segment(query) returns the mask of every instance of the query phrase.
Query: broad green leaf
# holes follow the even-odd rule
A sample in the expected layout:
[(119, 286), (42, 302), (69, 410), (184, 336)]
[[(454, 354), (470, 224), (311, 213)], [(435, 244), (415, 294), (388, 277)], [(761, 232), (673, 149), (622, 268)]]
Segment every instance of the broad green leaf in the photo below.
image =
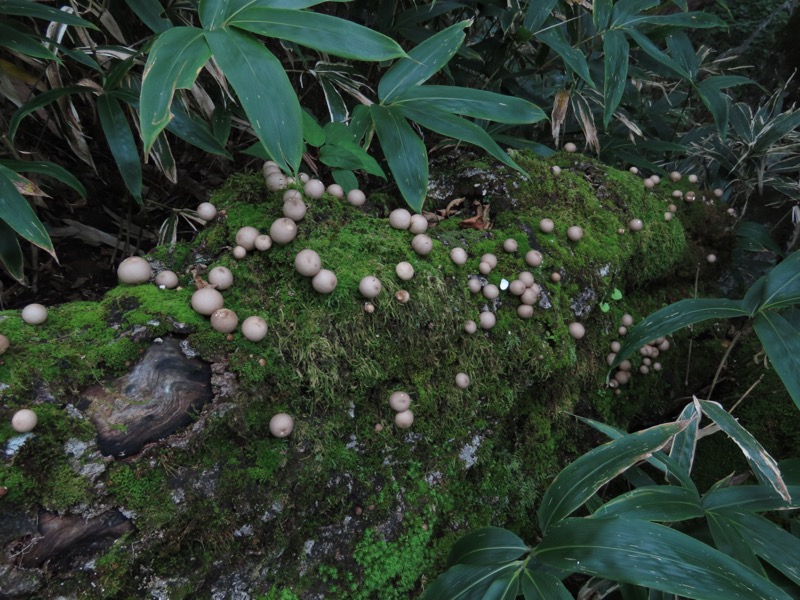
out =
[[(718, 403), (694, 398), (700, 410), (715, 423), (739, 446), (755, 475), (762, 483), (773, 488), (787, 503), (792, 501), (787, 487), (781, 476), (777, 463), (749, 431), (740, 425), (737, 420)], [(798, 334), (798, 342), (800, 342), (800, 334)]]
[(428, 173), (428, 162), (427, 153), (424, 143), (416, 134), (401, 113), (389, 107), (373, 104), (370, 110), (379, 140), (390, 169), (401, 193), (408, 204), (416, 213), (421, 211), (427, 193)]
[(783, 316), (772, 311), (758, 313), (753, 323), (755, 331), (776, 371), (796, 405), (800, 408), (800, 330), (794, 326)]
[(604, 83), (604, 126), (607, 128), (616, 109), (621, 101), (627, 80), (629, 55), (629, 45), (625, 35), (621, 30), (612, 30), (606, 32), (603, 36), (604, 68), (605, 72)]
[(757, 156), (779, 141), (791, 132), (800, 127), (800, 109), (793, 112), (784, 112), (769, 120), (768, 122), (758, 134), (756, 141), (750, 150), (751, 154)]
[(73, 94), (84, 92), (93, 92), (93, 89), (85, 86), (72, 86), (68, 87), (52, 89), (37, 95), (20, 107), (12, 116), (9, 122), (7, 137), (12, 142), (17, 129), (20, 123), (25, 117), (39, 109), (50, 104), (62, 97)]
[(551, 148), (542, 144), (526, 139), (518, 137), (499, 134), (491, 135), (495, 140), (513, 148), (529, 150), (542, 157), (547, 158), (552, 156), (557, 153)]
[(333, 144), (326, 144), (321, 147), (319, 154), (321, 162), (330, 167), (339, 169), (350, 170), (362, 170), (370, 174), (378, 176), (386, 179), (385, 174), (376, 160), (357, 144), (345, 140), (341, 140)]
[(231, 126), (231, 112), (230, 107), (219, 103), (215, 108), (211, 116), (210, 129), (212, 134), (215, 139), (223, 149), (227, 143), (230, 134)]
[(709, 512), (730, 509), (737, 509), (753, 513), (800, 508), (800, 486), (786, 486), (793, 501), (788, 502), (777, 493), (771, 486), (759, 485), (742, 485), (737, 486), (717, 488), (710, 491), (703, 496), (701, 503), (704, 509)]
[(465, 37), (464, 29), (470, 25), (472, 21), (461, 21), (430, 37), (410, 51), (407, 58), (402, 58), (389, 69), (381, 79), (378, 86), (378, 96), (383, 104), (387, 104), (413, 86), (421, 85), (445, 66), (460, 47)]
[(745, 294), (744, 298), (742, 300), (743, 307), (747, 312), (749, 317), (753, 317), (760, 308), (763, 301), (764, 291), (766, 287), (766, 276), (762, 276), (752, 284)]
[(140, 116), (141, 132), (145, 154), (148, 153), (158, 134), (165, 128), (172, 118), (171, 107), (176, 89), (188, 89), (192, 87), (199, 72), (212, 55), (202, 30), (189, 27), (176, 27), (166, 31), (158, 36), (148, 56), (143, 75), (140, 104)]
[(233, 30), (206, 31), (205, 36), (217, 62), (234, 89), (257, 136), (284, 172), (296, 172), (301, 161), (303, 149), (301, 108), (295, 91), (279, 60), (265, 47), (254, 39)]
[(645, 588), (627, 583), (619, 583), (619, 590), (623, 600), (651, 600), (650, 595), (656, 591), (653, 590), (649, 590)]
[(660, 5), (660, 0), (620, 0), (615, 3), (612, 13), (612, 26), (618, 26), (627, 24), (631, 18), (635, 18), (645, 11)]
[(156, 34), (161, 33), (172, 27), (170, 20), (162, 16), (164, 13), (164, 9), (158, 0), (125, 0), (128, 6), (142, 21), (146, 25)]
[(613, 0), (595, 0), (593, 7), (593, 19), (595, 27), (595, 32), (598, 34), (604, 33), (609, 24), (613, 8)]
[(749, 315), (744, 309), (741, 300), (720, 299), (687, 299), (679, 301), (657, 311), (647, 317), (633, 328), (627, 335), (621, 349), (611, 366), (612, 369), (645, 344), (659, 337), (668, 335), (690, 325), (709, 319), (723, 319)]
[(730, 87), (751, 83), (752, 81), (745, 77), (723, 76), (711, 76), (693, 85), (703, 103), (712, 115), (721, 137), (724, 138), (727, 134), (729, 110), (730, 108), (730, 98), (720, 90)]
[(521, 563), (516, 562), (502, 565), (482, 566), (459, 564), (450, 568), (425, 589), (422, 600), (481, 600), (494, 580), (516, 570)]
[(643, 51), (654, 60), (672, 71), (685, 81), (691, 81), (692, 79), (688, 72), (678, 63), (658, 48), (647, 36), (633, 28), (626, 28), (625, 32), (639, 47)]
[(270, 37), (287, 40), (323, 52), (355, 60), (372, 61), (381, 61), (405, 56), (405, 52), (396, 42), (384, 35), (345, 19), (312, 12), (251, 6), (239, 12), (228, 21), (228, 25)]
[(718, 550), (733, 558), (762, 576), (766, 576), (765, 568), (745, 542), (740, 531), (727, 515), (714, 512), (709, 512), (706, 517), (714, 544)]
[(691, 42), (685, 32), (681, 31), (677, 31), (671, 33), (667, 38), (667, 45), (670, 55), (684, 68), (691, 78), (696, 78), (699, 66), (698, 59)]
[(473, 118), (512, 124), (521, 124), (534, 123), (547, 119), (546, 114), (537, 106), (525, 100), (492, 92), (453, 86), (428, 85), (409, 88), (392, 103), (393, 106), (409, 105), (422, 110), (432, 108), (445, 112), (468, 116)]
[(695, 455), (697, 436), (700, 419), (700, 415), (694, 403), (688, 403), (682, 411), (677, 420), (682, 421), (686, 420), (691, 422), (683, 431), (676, 435), (670, 450), (670, 457), (683, 467), (687, 473), (691, 472)]
[(706, 544), (668, 527), (654, 523), (613, 518), (607, 519), (579, 519), (573, 518), (554, 525), (534, 550), (537, 559), (551, 566), (651, 588), (697, 600), (752, 600), (756, 598), (775, 600), (791, 600), (789, 596), (779, 588), (747, 567)]
[(547, 573), (525, 569), (520, 576), (522, 592), (524, 596), (524, 600), (573, 600), (572, 596), (561, 581), (556, 577)]
[[(459, 2), (443, 1), (440, 0), (430, 4), (417, 4), (402, 12), (395, 17), (393, 27), (395, 30), (406, 27), (425, 22), (457, 9), (468, 8), (465, 4)], [(390, 3), (386, 3), (391, 8), (395, 8)]]
[(411, 104), (407, 103), (398, 107), (404, 116), (424, 127), (442, 135), (456, 139), (478, 146), (503, 163), (525, 174), (524, 170), (515, 163), (496, 143), (485, 130), (472, 122), (457, 116), (431, 108), (427, 109), (417, 108), (417, 103)]
[(228, 0), (200, 0), (198, 7), (198, 15), (202, 25), (205, 30), (212, 30), (222, 27), (227, 14), (228, 9), (234, 10), (238, 7), (232, 6), (236, 3)]
[(654, 486), (638, 488), (625, 493), (609, 501), (593, 513), (592, 518), (599, 518), (615, 516), (623, 518), (649, 521), (670, 522), (686, 520), (703, 516), (704, 512), (700, 504), (700, 500), (696, 492), (683, 487), (673, 486)]
[(740, 530), (745, 543), (750, 547), (752, 551), (778, 570), (796, 584), (800, 586), (800, 539), (794, 536), (779, 526), (762, 516), (740, 511), (726, 513)]
[(55, 254), (52, 243), (43, 225), (34, 212), (27, 200), (18, 192), (14, 182), (19, 180), (19, 176), (13, 171), (0, 165), (0, 213), (4, 222), (19, 235), (35, 245), (43, 249), (55, 257)]
[(340, 93), (330, 80), (319, 76), (318, 80), (323, 91), (331, 120), (334, 122), (346, 122), (349, 116), (349, 111)]
[(283, 9), (291, 9), (298, 10), (307, 8), (321, 4), (325, 2), (349, 2), (352, 0), (234, 0), (229, 2), (230, 6), (228, 14), (236, 13), (239, 7), (245, 7), (254, 6), (266, 8)]
[(484, 527), (469, 533), (458, 540), (454, 545), (448, 558), (448, 567), (457, 564), (467, 564), (483, 566), (509, 562), (518, 559), (530, 550), (523, 540), (512, 532), (502, 528), (494, 527)]
[(325, 141), (325, 135), (322, 128), (311, 114), (304, 109), (301, 114), (303, 127), (303, 137), (308, 144), (315, 147), (321, 146)]
[(127, 119), (117, 99), (109, 94), (103, 94), (97, 100), (98, 116), (113, 157), (128, 189), (138, 204), (142, 205), (142, 174), (141, 163), (137, 147)]
[(796, 251), (777, 265), (767, 274), (762, 303), (758, 310), (777, 309), (794, 305), (800, 303), (800, 251)]
[(641, 15), (635, 18), (636, 23), (643, 23), (661, 26), (665, 26), (694, 29), (717, 28), (723, 28), (727, 27), (725, 21), (710, 13), (694, 11), (690, 12), (674, 13), (666, 15)]
[(24, 282), (24, 265), (23, 256), (21, 250), (15, 231), (4, 221), (0, 219), (0, 262), (14, 279), (20, 282)]
[(530, 31), (536, 31), (547, 19), (557, 4), (557, 0), (538, 0), (529, 2), (526, 10), (523, 23), (525, 28)]
[(645, 430), (626, 435), (596, 448), (580, 457), (562, 470), (553, 481), (545, 493), (539, 511), (539, 524), (542, 532), (547, 533), (549, 527), (568, 516), (581, 506), (602, 486), (635, 464), (648, 458), (672, 437), (688, 425), (688, 421), (659, 425)]
[(0, 164), (15, 172), (30, 172), (45, 175), (58, 180), (67, 185), (76, 191), (83, 197), (87, 196), (86, 190), (79, 180), (67, 170), (60, 166), (54, 163), (45, 161), (24, 161), (1, 159)]
[(356, 177), (352, 171), (332, 169), (331, 174), (335, 182), (342, 187), (345, 193), (347, 193), (354, 189), (358, 189), (359, 185)]
[[(651, 457), (647, 459), (647, 462), (665, 474), (667, 480), (672, 483), (676, 483), (697, 493), (697, 489), (688, 472), (676, 461), (663, 452), (659, 451), (654, 453)], [(606, 424), (583, 417), (577, 416), (578, 419), (604, 434), (613, 440), (615, 440), (627, 435), (627, 433)]]
[(582, 51), (575, 48), (568, 42), (561, 31), (561, 27), (552, 29), (547, 29), (536, 34), (536, 39), (548, 46), (559, 55), (567, 66), (593, 88), (597, 88), (591, 77), (585, 55)]
[(520, 585), (519, 578), (521, 568), (516, 571), (512, 571), (506, 572), (492, 582), (487, 590), (483, 595), (482, 600), (515, 600), (518, 594)]
[(684, 11), (688, 11), (688, 0), (672, 0), (673, 4), (674, 4)]
[(9, 49), (31, 57), (54, 60), (58, 57), (35, 37), (5, 23), (0, 22), (0, 47), (5, 47)]
[(84, 27), (97, 30), (98, 28), (93, 24), (69, 12), (64, 11), (29, 0), (0, 0), (0, 15), (11, 15), (44, 19), (50, 21), (75, 26)]
[(756, 252), (772, 252), (781, 257), (785, 256), (784, 252), (771, 236), (767, 227), (761, 223), (750, 221), (741, 221), (736, 230), (736, 234), (739, 247), (747, 251)]

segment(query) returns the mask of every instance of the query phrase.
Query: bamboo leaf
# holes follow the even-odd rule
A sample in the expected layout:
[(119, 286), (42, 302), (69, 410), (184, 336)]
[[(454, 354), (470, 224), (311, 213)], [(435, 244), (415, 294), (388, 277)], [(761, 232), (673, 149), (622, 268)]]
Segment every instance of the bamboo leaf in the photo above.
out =
[(334, 143), (327, 143), (320, 148), (319, 156), (322, 163), (333, 168), (347, 170), (362, 170), (370, 174), (386, 179), (385, 174), (376, 160), (357, 144), (353, 142), (344, 140), (339, 140)]
[(590, 75), (587, 61), (583, 52), (573, 47), (566, 39), (560, 28), (554, 28), (541, 31), (535, 35), (536, 39), (548, 46), (558, 54), (567, 66), (593, 88), (597, 88)]
[(31, 57), (53, 60), (57, 59), (56, 55), (39, 41), (36, 37), (22, 31), (17, 28), (0, 21), (0, 47), (5, 47), (9, 49)]
[(715, 28), (727, 28), (727, 23), (715, 15), (708, 13), (696, 11), (688, 12), (674, 13), (666, 15), (640, 15), (635, 18), (634, 23), (644, 23), (653, 25), (674, 27), (679, 28), (700, 29)]
[(34, 97), (19, 108), (12, 116), (9, 122), (8, 131), (8, 139), (12, 141), (22, 119), (39, 109), (44, 107), (67, 95), (84, 92), (93, 92), (93, 89), (85, 86), (69, 86), (71, 87), (58, 88), (46, 91)]
[(781, 257), (785, 256), (784, 252), (771, 236), (767, 227), (763, 224), (751, 221), (741, 221), (736, 230), (736, 235), (738, 239), (739, 247), (746, 251), (757, 252), (772, 252)]
[(706, 517), (714, 543), (718, 550), (735, 559), (755, 572), (765, 577), (766, 573), (762, 564), (743, 539), (741, 532), (725, 514), (719, 514), (715, 512), (709, 512)]
[(629, 45), (624, 33), (619, 30), (606, 31), (603, 37), (604, 65), (605, 72), (604, 85), (604, 126), (608, 127), (614, 112), (619, 105), (623, 95), (627, 79), (629, 55)]
[(677, 420), (680, 421), (689, 421), (690, 423), (683, 431), (676, 435), (670, 450), (670, 457), (678, 463), (687, 473), (691, 472), (695, 455), (700, 415), (694, 403), (689, 403), (682, 411)]
[(51, 241), (47, 232), (28, 202), (17, 190), (14, 183), (19, 177), (15, 172), (3, 166), (0, 166), (0, 213), (4, 222), (20, 236), (51, 254), (55, 259), (55, 252)]
[(84, 27), (96, 30), (98, 29), (95, 25), (69, 12), (64, 11), (29, 0), (0, 0), (0, 15), (11, 15), (44, 19), (50, 21), (78, 27)]
[(460, 47), (465, 37), (464, 29), (470, 25), (472, 21), (461, 21), (432, 36), (417, 46), (408, 53), (408, 57), (401, 59), (391, 67), (381, 79), (378, 86), (378, 95), (382, 103), (387, 104), (413, 86), (421, 85), (445, 66)]
[(516, 562), (511, 564), (484, 566), (457, 564), (449, 569), (425, 589), (422, 600), (482, 600), (484, 595), (495, 579), (517, 569), (520, 564)]
[(712, 512), (717, 512), (730, 509), (736, 509), (755, 513), (800, 508), (800, 486), (787, 485), (792, 501), (788, 502), (770, 486), (762, 485), (740, 485), (742, 486), (724, 487), (714, 489), (705, 494), (700, 501), (705, 511)]
[(128, 189), (138, 204), (142, 205), (142, 170), (137, 147), (127, 119), (117, 99), (110, 94), (102, 94), (97, 101), (98, 115), (107, 141), (113, 157)]
[(686, 81), (691, 81), (692, 79), (688, 72), (677, 62), (662, 51), (645, 35), (633, 28), (626, 28), (625, 32), (639, 47), (643, 51), (654, 60), (678, 75), (682, 79)]
[(536, 31), (547, 19), (557, 4), (557, 0), (536, 0), (538, 1), (529, 2), (524, 17), (524, 27), (530, 31)]
[(676, 486), (653, 486), (638, 488), (625, 493), (609, 501), (593, 513), (591, 518), (601, 518), (615, 516), (628, 519), (665, 522), (673, 522), (702, 517), (704, 512), (696, 491)]
[(783, 316), (772, 311), (758, 313), (753, 323), (754, 328), (775, 370), (780, 377), (794, 402), (800, 409), (800, 330)]
[(427, 193), (428, 173), (428, 160), (425, 145), (398, 110), (375, 104), (369, 108), (386, 159), (400, 191), (409, 206), (416, 212), (421, 211)]
[(613, 0), (595, 0), (593, 7), (593, 19), (596, 33), (603, 33), (608, 27), (613, 9)]
[(695, 398), (700, 410), (713, 421), (739, 446), (755, 475), (762, 483), (773, 488), (786, 502), (791, 502), (791, 497), (776, 462), (750, 432), (743, 428), (734, 417), (719, 404), (711, 401), (699, 400)]
[(755, 554), (759, 556), (782, 573), (797, 585), (800, 585), (800, 540), (779, 526), (762, 516), (738, 510), (726, 513), (739, 529), (745, 542)]
[(128, 6), (142, 21), (146, 25), (156, 34), (161, 33), (172, 27), (170, 20), (162, 16), (164, 13), (164, 9), (158, 0), (125, 0)]
[(581, 506), (602, 486), (635, 464), (648, 458), (672, 437), (688, 425), (688, 421), (659, 425), (645, 430), (623, 436), (605, 444), (583, 455), (562, 470), (553, 481), (544, 495), (539, 512), (539, 524), (542, 531), (547, 533), (549, 527), (568, 516)]
[(166, 31), (158, 36), (148, 56), (143, 75), (140, 99), (140, 123), (145, 154), (149, 152), (158, 135), (172, 119), (171, 108), (176, 89), (188, 89), (192, 87), (200, 70), (211, 56), (211, 51), (205, 40), (202, 30), (190, 27), (176, 27)]
[(547, 573), (525, 569), (520, 576), (524, 600), (573, 600), (572, 596), (561, 581), (556, 577)]
[(555, 525), (533, 551), (537, 559), (554, 567), (647, 587), (698, 600), (751, 600), (756, 597), (774, 600), (791, 600), (785, 592), (747, 567), (706, 544), (668, 527), (650, 522), (611, 518), (607, 519), (569, 519)]
[(518, 559), (530, 550), (523, 540), (512, 532), (502, 528), (494, 527), (483, 527), (469, 533), (458, 540), (453, 547), (448, 558), (448, 566), (459, 564), (467, 564), (484, 566), (509, 562)]
[(777, 309), (800, 303), (800, 251), (796, 251), (777, 265), (767, 274), (761, 304), (758, 310)]
[(515, 600), (517, 597), (520, 583), (519, 578), (519, 568), (518, 570), (505, 572), (494, 580), (484, 594), (481, 600)]
[(0, 219), (0, 262), (14, 279), (21, 283), (24, 281), (24, 264), (22, 252), (15, 231), (4, 221)]
[(205, 32), (205, 36), (217, 62), (234, 88), (256, 134), (271, 156), (285, 172), (295, 172), (299, 167), (303, 150), (301, 109), (295, 91), (279, 60), (265, 47), (257, 41), (234, 30), (219, 29)]
[(24, 161), (1, 159), (0, 164), (15, 172), (30, 172), (45, 175), (58, 180), (67, 185), (76, 191), (83, 197), (87, 196), (86, 190), (79, 180), (67, 170), (60, 166), (54, 163), (46, 161)]

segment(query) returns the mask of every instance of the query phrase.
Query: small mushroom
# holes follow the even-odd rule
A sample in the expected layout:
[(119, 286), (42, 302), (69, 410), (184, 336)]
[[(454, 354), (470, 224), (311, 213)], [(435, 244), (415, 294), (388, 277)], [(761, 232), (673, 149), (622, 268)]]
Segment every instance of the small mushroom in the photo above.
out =
[(294, 198), (283, 203), (283, 213), (285, 217), (290, 219), (295, 222), (301, 221), (305, 216), (307, 212), (307, 207), (304, 201), (300, 199)]
[(302, 184), (306, 184), (310, 179), (310, 175), (304, 172), (299, 173), (299, 180)]
[(695, 174), (690, 174), (688, 177), (688, 181), (693, 184), (697, 183), (698, 179), (698, 176)]
[(461, 389), (465, 389), (469, 386), (470, 382), (470, 378), (466, 373), (460, 372), (455, 377), (455, 382), (457, 387)]
[(177, 287), (179, 282), (178, 276), (174, 272), (170, 270), (163, 270), (158, 273), (155, 278), (155, 283), (158, 287), (162, 287), (168, 289), (173, 289)]
[(712, 253), (711, 253), (706, 256), (706, 261), (711, 264), (715, 263), (717, 259), (716, 255)]
[(326, 189), (327, 193), (339, 199), (343, 199), (345, 197), (344, 190), (340, 185), (334, 183), (329, 185)]
[(450, 254), (450, 258), (454, 264), (460, 266), (465, 264), (468, 258), (466, 251), (462, 248), (456, 247), (451, 250)]
[(197, 206), (196, 212), (198, 216), (202, 219), (206, 221), (210, 221), (216, 218), (217, 214), (217, 210), (215, 206), (208, 202), (204, 202)]
[(478, 268), (479, 272), (483, 275), (487, 275), (491, 273), (492, 269), (492, 267), (490, 263), (485, 261), (481, 261), (479, 264)]
[(223, 333), (230, 333), (234, 331), (238, 324), (238, 317), (236, 313), (229, 309), (224, 308), (217, 310), (215, 310), (210, 319), (211, 327), (216, 331)]
[(411, 223), (411, 214), (405, 209), (400, 208), (392, 211), (389, 216), (389, 222), (391, 227), (398, 230), (407, 230)]
[(520, 297), (522, 304), (531, 306), (535, 304), (538, 300), (539, 296), (537, 292), (531, 288), (527, 288)]
[(375, 276), (366, 276), (359, 282), (359, 291), (364, 298), (372, 299), (376, 298), (380, 293), (382, 289), (382, 284)]
[(620, 370), (615, 373), (614, 378), (618, 383), (619, 385), (623, 385), (627, 384), (630, 378), (629, 372)]
[(300, 191), (295, 189), (287, 189), (283, 195), (283, 199), (284, 203), (288, 202), (294, 199), (303, 200), (303, 197)]
[(629, 169), (630, 172), (635, 175), (639, 173), (639, 171), (637, 167), (635, 166), (631, 166)]
[(336, 288), (338, 282), (336, 276), (332, 271), (326, 269), (322, 269), (312, 278), (312, 286), (318, 293), (329, 294)]
[(8, 349), (10, 346), (10, 342), (8, 338), (4, 335), (0, 334), (0, 355), (4, 354)]
[(410, 395), (403, 391), (396, 391), (390, 395), (389, 402), (390, 407), (397, 412), (402, 412), (409, 409), (411, 401)]
[(432, 241), (430, 237), (424, 234), (417, 234), (413, 239), (411, 244), (413, 249), (421, 256), (426, 256), (431, 253), (433, 246)]
[(285, 413), (278, 413), (272, 417), (269, 424), (269, 428), (272, 435), (279, 438), (284, 438), (291, 434), (294, 425), (292, 417)]
[(33, 303), (24, 307), (21, 312), (21, 317), (24, 322), (34, 325), (38, 325), (45, 322), (48, 317), (48, 309), (42, 305), (37, 303)]
[(424, 216), (417, 214), (411, 216), (410, 224), (408, 229), (411, 233), (416, 234), (421, 234), (426, 232), (428, 228), (428, 221)]
[(149, 281), (152, 274), (152, 269), (150, 263), (142, 257), (132, 256), (122, 261), (118, 267), (117, 272), (119, 281), (128, 284), (141, 284)]
[(625, 313), (621, 318), (621, 324), (627, 327), (633, 326), (634, 320), (632, 316), (632, 315)]
[(511, 253), (516, 252), (518, 248), (518, 242), (512, 238), (507, 238), (503, 243), (503, 248), (506, 252)]
[(652, 178), (646, 178), (643, 180), (643, 184), (646, 189), (653, 189), (656, 185)]
[(554, 229), (554, 223), (552, 219), (547, 218), (540, 220), (539, 226), (540, 230), (545, 233), (551, 233)]
[(352, 205), (356, 206), (360, 206), (364, 205), (366, 201), (366, 197), (363, 191), (359, 189), (352, 189), (347, 194), (347, 201)]
[(676, 213), (677, 211), (677, 206), (674, 204), (669, 204), (667, 209), (669, 212)]
[(469, 291), (475, 294), (479, 293), (482, 288), (482, 284), (480, 280), (476, 278), (472, 278), (468, 280), (468, 287)]
[(656, 185), (660, 184), (660, 177), (657, 175), (653, 175), (652, 174), (651, 179)]
[(265, 181), (267, 188), (271, 191), (277, 191), (281, 190), (286, 189), (288, 183), (286, 177), (282, 173), (278, 172), (272, 172), (266, 177)]
[(672, 212), (667, 211), (667, 212), (664, 213), (664, 220), (668, 222), (669, 221), (671, 221), (673, 217), (674, 216)]
[(256, 238), (255, 243), (255, 248), (260, 251), (266, 251), (270, 249), (272, 245), (272, 240), (270, 236), (265, 234), (261, 234)]
[(628, 224), (628, 226), (629, 230), (634, 231), (638, 231), (642, 230), (643, 226), (643, 222), (641, 219), (635, 218), (636, 219), (631, 219)]
[(497, 267), (498, 261), (497, 257), (493, 254), (487, 253), (480, 258), (480, 262), (484, 262), (488, 263), (491, 267), (493, 269)]
[[(679, 199), (683, 197), (683, 192), (680, 190), (673, 190), (671, 196), (676, 199)], [(687, 201), (689, 201), (688, 199), (687, 197)]]
[(568, 143), (565, 143), (563, 148), (565, 152), (572, 153), (577, 152), (577, 145), (571, 142), (566, 142)]
[(552, 282), (557, 283), (561, 281), (562, 277), (560, 273), (558, 272), (555, 272), (551, 273), (550, 278)]
[(226, 267), (222, 266), (218, 266), (211, 269), (208, 274), (208, 279), (209, 283), (215, 286), (217, 290), (225, 290), (230, 288), (233, 284), (233, 273)]
[(395, 416), (394, 420), (395, 424), (398, 428), (405, 429), (410, 428), (414, 421), (414, 416), (411, 410), (407, 410), (402, 412), (398, 412)]
[(557, 165), (553, 165), (551, 168), (553, 175), (558, 176), (560, 175), (562, 171), (561, 167)]
[(481, 329), (488, 330), (494, 327), (496, 323), (496, 317), (492, 312), (486, 311), (481, 313), (480, 314), (479, 321)]
[(586, 334), (585, 328), (582, 324), (577, 322), (572, 322), (568, 327), (569, 332), (571, 336), (575, 339), (582, 339)]
[(273, 241), (274, 242), (280, 245), (284, 245), (294, 240), (297, 234), (297, 227), (294, 221), (285, 217), (276, 220), (270, 227), (270, 236)]
[(410, 298), (410, 293), (406, 290), (398, 290), (395, 294), (395, 299), (402, 304), (406, 304)]
[(191, 305), (194, 310), (200, 314), (209, 316), (224, 306), (224, 300), (222, 296), (216, 289), (210, 287), (207, 287), (196, 290), (191, 297)]
[(248, 251), (252, 251), (255, 247), (255, 241), (260, 233), (255, 227), (250, 226), (246, 226), (239, 229), (236, 234), (235, 239), (236, 244), (243, 247)]
[(524, 283), (526, 287), (530, 287), (534, 285), (535, 281), (533, 274), (528, 271), (519, 272), (518, 279)]
[(511, 281), (509, 285), (509, 290), (512, 294), (516, 296), (520, 296), (526, 291), (527, 287), (524, 282), (519, 279), (514, 279), (516, 280)]
[(525, 319), (529, 319), (533, 317), (534, 311), (532, 306), (527, 304), (522, 304), (517, 307), (517, 313), (520, 318)]
[(396, 273), (399, 279), (407, 281), (413, 278), (415, 272), (413, 266), (409, 262), (403, 261), (396, 265)]
[(570, 226), (567, 231), (567, 236), (570, 241), (579, 241), (583, 236), (583, 229), (578, 226)]
[(234, 247), (232, 251), (232, 254), (235, 259), (240, 260), (244, 259), (247, 255), (247, 251), (244, 247), (239, 245)]
[(304, 192), (306, 196), (313, 199), (317, 199), (321, 198), (325, 191), (325, 186), (321, 180), (317, 179), (309, 179), (304, 185)]
[(678, 182), (682, 178), (682, 174), (680, 172), (676, 171), (672, 171), (669, 175), (670, 179), (674, 182)]
[(612, 352), (618, 353), (621, 349), (621, 344), (617, 341), (613, 341), (610, 346)]
[(36, 427), (38, 420), (37, 414), (33, 410), (27, 409), (21, 409), (12, 416), (11, 425), (14, 430), (19, 433), (26, 433), (31, 431)]
[(533, 267), (537, 267), (541, 265), (543, 260), (543, 254), (537, 250), (531, 250), (525, 254), (525, 262), (529, 265)]
[(474, 334), (477, 330), (477, 324), (472, 320), (467, 320), (464, 324), (464, 331), (469, 334)]
[(308, 249), (304, 249), (297, 254), (294, 262), (296, 270), (302, 275), (308, 277), (312, 277), (320, 272), (322, 264), (320, 256), (314, 250)]
[(499, 289), (496, 285), (492, 284), (487, 284), (489, 285), (484, 286), (482, 290), (484, 297), (490, 300), (496, 299), (499, 295)]
[(369, 302), (364, 302), (363, 305), (363, 310), (367, 313), (371, 314), (375, 312), (375, 307), (373, 303)]
[(241, 326), (241, 330), (244, 337), (250, 341), (257, 342), (261, 340), (266, 336), (268, 329), (266, 321), (262, 318), (258, 316), (250, 316), (244, 320)]

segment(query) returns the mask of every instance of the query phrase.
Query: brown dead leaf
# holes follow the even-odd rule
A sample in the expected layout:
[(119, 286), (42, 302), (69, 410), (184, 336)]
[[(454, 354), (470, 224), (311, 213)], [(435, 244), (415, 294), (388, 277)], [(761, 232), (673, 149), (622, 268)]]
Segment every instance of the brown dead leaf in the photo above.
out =
[(475, 216), (464, 219), (459, 223), (459, 227), (464, 228), (471, 228), (479, 230), (485, 230), (491, 228), (492, 224), (489, 219), (490, 205), (483, 205), (479, 202), (475, 202), (476, 212)]
[(559, 90), (556, 94), (551, 115), (551, 131), (557, 148), (559, 145), (561, 128), (566, 118), (570, 100), (570, 92), (567, 90)]

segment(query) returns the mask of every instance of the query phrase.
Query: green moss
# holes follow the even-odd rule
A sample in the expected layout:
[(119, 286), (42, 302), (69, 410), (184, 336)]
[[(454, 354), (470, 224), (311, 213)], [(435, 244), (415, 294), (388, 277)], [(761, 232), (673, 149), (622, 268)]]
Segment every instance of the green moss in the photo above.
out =
[(152, 531), (159, 529), (174, 517), (175, 509), (167, 487), (164, 475), (162, 470), (147, 468), (143, 465), (138, 468), (124, 464), (116, 464), (110, 469), (106, 479), (108, 491), (118, 504), (137, 513), (136, 523), (141, 528)]

